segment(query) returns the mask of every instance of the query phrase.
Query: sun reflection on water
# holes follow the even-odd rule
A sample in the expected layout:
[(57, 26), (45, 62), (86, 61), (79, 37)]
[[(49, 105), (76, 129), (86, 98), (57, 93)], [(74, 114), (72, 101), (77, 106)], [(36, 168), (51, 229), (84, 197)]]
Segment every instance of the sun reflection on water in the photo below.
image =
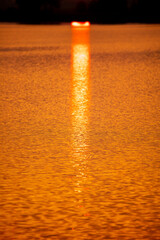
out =
[(88, 147), (88, 115), (89, 93), (89, 86), (88, 88), (89, 80), (89, 67), (90, 63), (89, 42), (89, 28), (85, 29), (72, 29), (72, 152), (73, 166), (75, 170), (76, 174), (76, 179), (74, 185), (75, 192), (79, 193), (83, 192), (84, 185), (87, 177), (86, 172), (87, 165), (86, 165), (88, 157), (87, 153)]

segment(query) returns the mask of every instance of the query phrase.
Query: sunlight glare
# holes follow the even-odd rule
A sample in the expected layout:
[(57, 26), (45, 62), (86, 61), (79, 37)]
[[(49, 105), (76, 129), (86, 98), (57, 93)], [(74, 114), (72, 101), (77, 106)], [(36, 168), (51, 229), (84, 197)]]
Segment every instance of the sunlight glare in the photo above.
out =
[(87, 22), (77, 22), (73, 21), (72, 23), (71, 21), (71, 26), (74, 27), (89, 27), (90, 26), (90, 22), (86, 21)]

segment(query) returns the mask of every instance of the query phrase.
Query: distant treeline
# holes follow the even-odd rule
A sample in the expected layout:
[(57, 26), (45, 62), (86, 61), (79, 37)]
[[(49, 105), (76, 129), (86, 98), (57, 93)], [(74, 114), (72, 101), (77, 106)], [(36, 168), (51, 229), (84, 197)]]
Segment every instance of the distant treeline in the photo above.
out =
[(75, 20), (80, 21), (84, 21), (88, 20), (94, 23), (122, 23), (131, 22), (160, 23), (159, 4), (159, 0), (91, 0), (87, 5), (86, 1), (79, 1), (74, 9), (72, 8), (64, 9), (61, 4), (63, 0), (15, 0), (12, 6), (5, 9), (0, 9), (0, 21), (27, 23), (35, 24), (44, 23), (50, 23), (69, 22)]

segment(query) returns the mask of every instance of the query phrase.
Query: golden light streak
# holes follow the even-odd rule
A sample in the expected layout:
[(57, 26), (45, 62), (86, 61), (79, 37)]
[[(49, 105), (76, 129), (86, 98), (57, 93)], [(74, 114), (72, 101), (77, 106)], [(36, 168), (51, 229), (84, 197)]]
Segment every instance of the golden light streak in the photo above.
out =
[(89, 42), (89, 28), (73, 28), (72, 31), (72, 151), (73, 165), (76, 171), (75, 192), (81, 193), (83, 189), (84, 182), (86, 181), (86, 169), (88, 141), (88, 114), (89, 92), (89, 67), (90, 63)]

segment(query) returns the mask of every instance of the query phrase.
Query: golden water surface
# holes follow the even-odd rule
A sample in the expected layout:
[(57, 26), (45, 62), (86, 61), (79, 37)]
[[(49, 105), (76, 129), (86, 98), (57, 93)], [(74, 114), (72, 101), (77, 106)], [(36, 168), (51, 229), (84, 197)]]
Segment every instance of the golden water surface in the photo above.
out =
[(89, 28), (74, 28), (66, 25), (54, 26), (36, 26), (8, 24), (0, 24), (0, 97), (1, 129), (0, 182), (0, 240), (37, 240), (41, 239), (68, 240), (105, 240), (110, 239), (135, 240), (160, 240), (160, 193), (159, 189), (160, 129), (160, 25), (94, 25)]

